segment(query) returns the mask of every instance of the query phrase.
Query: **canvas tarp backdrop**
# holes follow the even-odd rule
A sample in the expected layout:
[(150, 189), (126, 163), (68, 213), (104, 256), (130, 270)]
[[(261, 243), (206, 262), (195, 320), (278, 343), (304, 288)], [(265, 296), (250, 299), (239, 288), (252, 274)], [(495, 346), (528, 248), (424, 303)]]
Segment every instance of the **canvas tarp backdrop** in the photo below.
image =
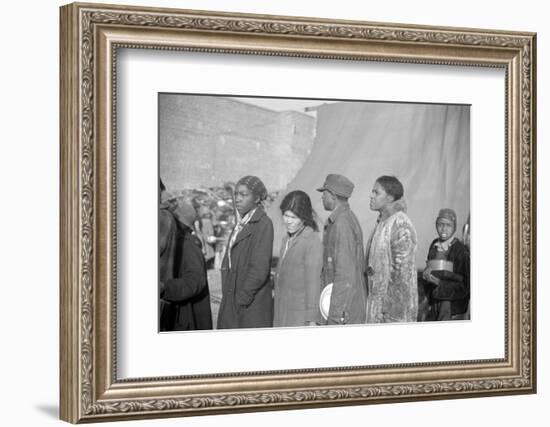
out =
[(321, 201), (321, 194), (314, 189), (321, 187), (327, 174), (338, 173), (346, 176), (356, 185), (349, 203), (362, 225), (365, 243), (375, 226), (378, 213), (369, 209), (369, 198), (376, 178), (382, 175), (395, 175), (404, 185), (408, 214), (416, 228), (418, 239), (416, 262), (419, 269), (424, 267), (429, 245), (436, 236), (435, 221), (439, 208), (453, 208), (457, 214), (457, 236), (462, 238), (462, 228), (468, 218), (470, 210), (470, 105), (458, 105), (373, 102), (338, 102), (317, 106), (317, 124), (315, 140), (310, 154), (295, 177), (267, 210), (275, 225), (274, 255), (277, 256), (284, 231), (279, 206), (282, 199), (289, 191), (300, 189), (308, 193), (319, 218), (320, 230), (328, 215), (324, 210)]

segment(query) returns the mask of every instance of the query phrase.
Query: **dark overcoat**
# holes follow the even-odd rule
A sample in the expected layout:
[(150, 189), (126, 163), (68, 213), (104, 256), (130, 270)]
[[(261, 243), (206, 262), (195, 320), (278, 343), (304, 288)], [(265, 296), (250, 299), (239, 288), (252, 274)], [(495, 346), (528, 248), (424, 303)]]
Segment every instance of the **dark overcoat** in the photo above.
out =
[[(273, 286), (271, 278), (271, 265), (273, 245), (273, 226), (272, 222), (263, 209), (259, 207), (248, 222), (236, 237), (232, 247), (227, 249), (222, 264), (222, 300), (220, 306), (217, 324), (218, 329), (271, 327), (273, 323), (273, 298), (272, 294)], [(231, 268), (229, 265), (228, 252), (231, 251)]]
[(165, 278), (162, 299), (170, 304), (165, 305), (161, 319), (161, 330), (168, 331), (199, 330), (212, 329), (212, 320), (209, 289), (207, 280), (206, 267), (200, 240), (186, 228), (178, 227), (174, 266), (174, 278)]
[[(169, 209), (167, 205), (161, 205), (159, 212), (159, 283), (164, 283), (168, 280), (174, 278), (176, 272), (174, 266), (178, 230), (177, 229), (176, 221), (172, 213)], [(172, 310), (168, 302), (161, 298), (161, 294), (164, 290), (159, 286), (159, 311), (158, 315), (159, 321), (159, 330), (164, 331), (172, 327), (165, 322), (173, 322), (167, 316), (166, 310)]]

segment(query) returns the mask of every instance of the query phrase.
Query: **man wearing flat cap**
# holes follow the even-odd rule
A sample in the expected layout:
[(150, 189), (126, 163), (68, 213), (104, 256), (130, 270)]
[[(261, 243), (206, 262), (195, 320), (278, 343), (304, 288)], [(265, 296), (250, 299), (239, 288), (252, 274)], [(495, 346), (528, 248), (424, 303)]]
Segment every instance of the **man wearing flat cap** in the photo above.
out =
[(321, 192), (324, 209), (331, 212), (324, 226), (323, 244), (324, 248), (323, 254), (322, 287), (333, 284), (331, 299), (327, 322), (329, 324), (353, 324), (366, 323), (366, 286), (363, 268), (364, 262), (363, 237), (362, 230), (357, 218), (350, 208), (348, 200), (353, 192), (354, 185), (346, 176), (335, 174), (328, 174), (322, 187), (316, 190)]

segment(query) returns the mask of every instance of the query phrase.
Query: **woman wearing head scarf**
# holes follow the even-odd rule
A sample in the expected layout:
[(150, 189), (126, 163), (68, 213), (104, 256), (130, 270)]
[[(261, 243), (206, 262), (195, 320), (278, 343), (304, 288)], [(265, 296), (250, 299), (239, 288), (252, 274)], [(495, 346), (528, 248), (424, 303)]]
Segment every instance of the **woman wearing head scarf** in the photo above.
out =
[(234, 199), (237, 218), (236, 224), (230, 236), (227, 249), (222, 264), (222, 298), (218, 316), (217, 327), (221, 329), (234, 328), (246, 328), (269, 327), (273, 326), (273, 308), (272, 285), (270, 276), (273, 240), (273, 225), (262, 206), (262, 202), (267, 196), (267, 189), (260, 179), (254, 176), (245, 176), (236, 183)]
[(286, 231), (281, 247), (278, 269), (275, 284), (275, 302), (274, 327), (299, 326), (314, 326), (319, 318), (319, 301), (321, 281), (322, 259), (323, 250), (318, 231), (318, 227), (313, 217), (313, 211), (309, 197), (304, 191), (293, 191), (286, 195), (280, 206)]
[(367, 270), (368, 286), (367, 309), (367, 323), (413, 322), (417, 321), (418, 303), (417, 276), (415, 260), (417, 242), (415, 229), (411, 221), (405, 212), (405, 204), (403, 199), (404, 191), (401, 182), (393, 176), (381, 176), (376, 180), (370, 199), (370, 209), (379, 212), (377, 223), (367, 246)]

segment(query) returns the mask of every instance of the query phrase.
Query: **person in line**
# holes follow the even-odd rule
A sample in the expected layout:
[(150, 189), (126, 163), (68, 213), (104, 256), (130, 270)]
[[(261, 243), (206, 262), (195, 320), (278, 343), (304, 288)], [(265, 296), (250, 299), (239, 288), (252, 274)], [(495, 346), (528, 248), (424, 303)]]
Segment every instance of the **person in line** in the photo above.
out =
[(236, 223), (229, 240), (221, 268), (222, 280), (222, 295), (217, 324), (218, 329), (271, 327), (273, 323), (273, 303), (271, 273), (271, 265), (273, 245), (273, 226), (272, 222), (263, 209), (262, 202), (267, 198), (267, 189), (261, 180), (254, 176), (245, 176), (238, 181), (235, 188), (234, 201), (237, 214)]
[(403, 185), (395, 176), (381, 176), (375, 182), (370, 199), (370, 209), (379, 212), (377, 223), (367, 245), (367, 272), (368, 288), (367, 311), (367, 323), (417, 322), (418, 304), (417, 272), (415, 262), (417, 243), (416, 231), (411, 221), (405, 212), (404, 192)]
[(299, 190), (288, 193), (281, 202), (280, 207), (286, 231), (281, 247), (277, 274), (275, 279), (274, 300), (274, 327), (301, 326), (315, 326), (319, 320), (319, 308), (320, 284), (322, 265), (322, 255), (323, 251), (318, 231), (318, 226), (315, 220), (310, 197), (304, 192)]
[(431, 297), (431, 319), (440, 321), (447, 320), (458, 320), (466, 318), (466, 313), (468, 309), (470, 278), (470, 259), (467, 247), (460, 240), (455, 234), (457, 226), (457, 220), (455, 211), (449, 208), (444, 208), (439, 211), (436, 221), (436, 229), (438, 236), (430, 245), (427, 260), (446, 260), (452, 262), (452, 272), (448, 271), (435, 272), (427, 266), (423, 273), (423, 279), (432, 284)]
[(316, 190), (322, 192), (322, 202), (325, 210), (331, 212), (324, 226), (323, 243), (323, 262), (321, 280), (322, 288), (332, 283), (332, 291), (327, 321), (328, 325), (341, 324), (357, 324), (365, 322), (366, 312), (366, 288), (364, 274), (364, 257), (362, 229), (357, 218), (350, 208), (349, 200), (354, 188), (354, 184), (344, 176), (336, 174), (328, 174), (322, 187)]
[[(200, 241), (194, 233), (193, 225), (197, 218), (196, 212), (193, 205), (179, 198), (172, 207), (171, 220), (167, 215), (167, 210), (161, 209), (162, 214), (160, 222), (161, 236), (161, 259), (163, 254), (162, 250), (164, 230), (169, 228), (170, 233), (175, 232), (175, 241), (174, 258), (171, 278), (169, 273), (170, 265), (165, 271), (161, 262), (160, 296), (164, 302), (164, 306), (161, 316), (161, 331), (179, 331), (212, 329), (212, 319), (210, 303), (210, 296), (206, 272), (206, 267)], [(174, 239), (173, 235), (170, 239)]]
[(159, 331), (166, 331), (172, 328), (173, 321), (170, 318), (174, 316), (165, 311), (172, 311), (167, 302), (161, 298), (161, 290), (164, 286), (160, 285), (175, 276), (174, 267), (175, 255), (177, 240), (177, 228), (176, 221), (172, 213), (173, 204), (169, 199), (166, 188), (161, 178), (159, 181), (160, 191), (159, 222), (159, 310), (158, 314), (159, 320)]

